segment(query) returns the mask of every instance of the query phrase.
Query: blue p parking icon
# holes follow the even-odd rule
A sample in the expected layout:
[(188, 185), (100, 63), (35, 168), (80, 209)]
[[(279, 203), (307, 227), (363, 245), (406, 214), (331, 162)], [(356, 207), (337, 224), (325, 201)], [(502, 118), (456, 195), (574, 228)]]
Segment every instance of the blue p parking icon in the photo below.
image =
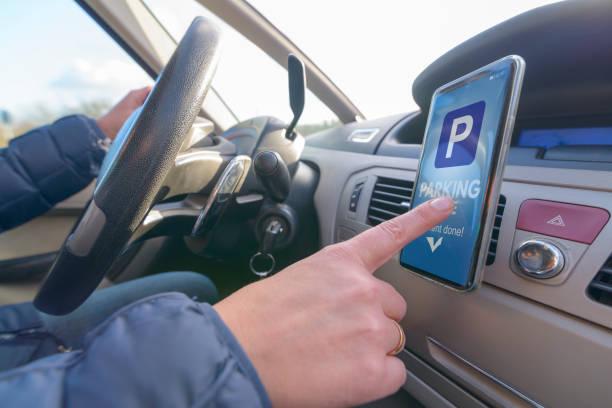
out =
[(469, 165), (474, 161), (476, 153), (485, 110), (485, 101), (480, 101), (470, 105), (448, 112), (444, 119), (438, 147), (435, 160), (435, 167), (439, 168)]

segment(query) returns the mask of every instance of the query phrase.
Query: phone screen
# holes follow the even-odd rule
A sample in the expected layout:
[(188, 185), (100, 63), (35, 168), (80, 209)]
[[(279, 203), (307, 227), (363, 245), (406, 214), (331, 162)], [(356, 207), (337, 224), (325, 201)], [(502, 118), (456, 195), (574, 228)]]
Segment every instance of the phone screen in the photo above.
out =
[(456, 83), (440, 88), (433, 96), (412, 203), (413, 208), (435, 197), (450, 196), (455, 200), (456, 208), (449, 218), (403, 248), (400, 255), (400, 263), (405, 267), (435, 280), (459, 289), (470, 289), (474, 282), (479, 251), (488, 251), (482, 248), (486, 206), (490, 191), (493, 175), (500, 152), (508, 109), (510, 91), (513, 84), (514, 63), (502, 60)]

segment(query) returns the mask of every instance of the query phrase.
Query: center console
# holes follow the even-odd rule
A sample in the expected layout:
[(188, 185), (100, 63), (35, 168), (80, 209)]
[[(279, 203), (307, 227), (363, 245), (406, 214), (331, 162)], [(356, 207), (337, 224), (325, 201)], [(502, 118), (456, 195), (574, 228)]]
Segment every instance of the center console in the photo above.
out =
[[(540, 167), (534, 154), (530, 166), (517, 160), (514, 152), (505, 171), (495, 226), (490, 241), (483, 285), (477, 291), (465, 294), (456, 293), (419, 277), (400, 266), (396, 257), (376, 272), (378, 277), (391, 283), (408, 302), (408, 313), (402, 324), (408, 335), (407, 349), (401, 356), (414, 379), (405, 385), (410, 394), (434, 398), (426, 389), (435, 389), (440, 401), (460, 406), (579, 406), (586, 400), (605, 401), (608, 397), (607, 380), (591, 374), (605, 372), (612, 366), (612, 225), (609, 219), (612, 212), (612, 186), (607, 163), (587, 163), (550, 160)], [(418, 163), (418, 143), (401, 143), (388, 138), (406, 131), (404, 126), (420, 128), (409, 121), (399, 120), (380, 143), (375, 155), (347, 151), (346, 144), (338, 150), (307, 145), (303, 157), (318, 166), (321, 176), (315, 199), (323, 245), (345, 240), (385, 220), (409, 210), (414, 178)]]

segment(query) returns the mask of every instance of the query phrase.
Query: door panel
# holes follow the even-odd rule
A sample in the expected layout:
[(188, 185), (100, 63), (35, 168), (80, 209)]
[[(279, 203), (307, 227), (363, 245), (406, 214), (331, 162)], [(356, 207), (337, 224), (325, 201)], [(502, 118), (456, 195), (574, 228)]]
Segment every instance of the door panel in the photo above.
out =
[(85, 189), (57, 205), (47, 213), (30, 221), (24, 225), (0, 234), (0, 305), (16, 303), (32, 300), (36, 293), (41, 279), (50, 266), (54, 259), (54, 253), (58, 251), (92, 195), (94, 182)]
[(93, 182), (90, 186), (59, 204), (47, 213), (19, 227), (0, 234), (0, 261), (11, 260), (54, 252), (60, 248), (69, 232), (89, 199), (93, 191)]

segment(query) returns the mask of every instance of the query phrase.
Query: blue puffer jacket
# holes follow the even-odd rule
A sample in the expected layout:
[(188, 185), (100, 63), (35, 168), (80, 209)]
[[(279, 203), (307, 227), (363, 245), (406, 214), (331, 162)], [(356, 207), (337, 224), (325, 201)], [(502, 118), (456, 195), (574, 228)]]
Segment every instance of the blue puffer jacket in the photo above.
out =
[(211, 306), (194, 302), (182, 294), (170, 293), (146, 298), (120, 310), (86, 336), (82, 349), (54, 355), (0, 374), (0, 405), (8, 407), (151, 407), (270, 407), (270, 402), (254, 368), (238, 343)]
[(0, 150), (0, 232), (17, 226), (46, 212), (56, 204), (84, 188), (96, 177), (105, 153), (101, 143), (105, 136), (93, 119), (80, 115), (73, 115), (62, 118), (50, 125), (35, 129), (11, 141), (8, 147)]
[[(79, 349), (49, 356), (7, 371), (0, 372), (0, 407), (270, 407), (270, 402), (265, 390), (249, 360), (234, 337), (210, 305), (197, 303), (181, 294), (171, 293), (146, 298), (123, 308), (87, 334)], [(14, 227), (45, 212), (55, 204), (87, 186), (96, 175), (105, 153), (99, 142), (105, 137), (92, 119), (82, 116), (71, 116), (61, 119), (49, 126), (36, 129), (12, 141), (9, 147), (0, 151), (0, 231)], [(35, 314), (29, 317), (20, 313), (24, 308), (4, 308), (0, 321), (0, 330), (8, 336), (6, 342), (15, 337), (15, 348), (28, 347), (27, 337), (38, 335), (28, 324), (39, 324)], [(32, 344), (52, 345), (36, 341)]]

